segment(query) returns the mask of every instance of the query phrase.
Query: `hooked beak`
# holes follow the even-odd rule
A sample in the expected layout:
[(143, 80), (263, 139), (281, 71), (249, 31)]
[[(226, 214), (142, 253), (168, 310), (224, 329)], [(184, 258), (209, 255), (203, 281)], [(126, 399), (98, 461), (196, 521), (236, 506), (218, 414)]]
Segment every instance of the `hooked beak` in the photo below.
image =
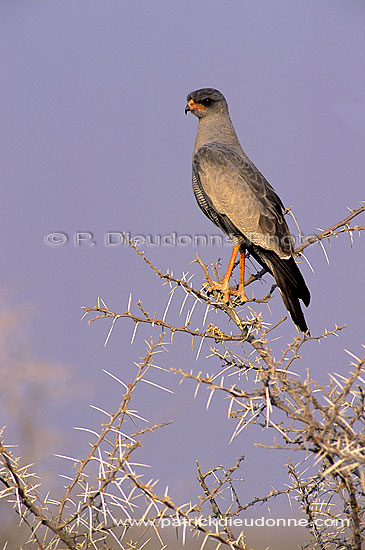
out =
[(188, 103), (185, 108), (185, 115), (186, 113), (186, 116), (189, 111), (200, 110), (206, 110), (202, 105), (194, 102), (195, 101), (191, 99)]

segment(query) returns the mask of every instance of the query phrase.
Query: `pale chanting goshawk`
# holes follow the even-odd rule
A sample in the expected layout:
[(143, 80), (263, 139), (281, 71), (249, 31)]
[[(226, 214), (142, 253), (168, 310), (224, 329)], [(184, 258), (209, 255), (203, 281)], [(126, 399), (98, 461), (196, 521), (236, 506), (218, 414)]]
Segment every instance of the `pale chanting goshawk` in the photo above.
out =
[[(188, 94), (185, 113), (192, 112), (199, 120), (193, 155), (193, 173), (192, 180), (194, 193), (199, 206), (206, 216), (231, 238), (233, 245), (233, 250), (226, 274), (220, 283), (216, 282), (210, 287), (209, 291), (218, 290), (223, 294), (223, 299), (228, 303), (230, 295), (237, 296), (240, 302), (248, 301), (244, 289), (245, 255), (246, 249), (258, 263), (273, 275), (282, 297), (285, 306), (299, 330), (306, 333), (308, 329), (300, 304), (300, 299), (307, 307), (310, 302), (310, 293), (294, 259), (293, 240), (284, 217), (285, 209), (281, 200), (272, 187), (243, 151), (230, 118), (227, 102), (220, 91), (210, 88), (203, 88)], [(229, 281), (238, 251), (240, 251), (239, 290), (229, 288)]]

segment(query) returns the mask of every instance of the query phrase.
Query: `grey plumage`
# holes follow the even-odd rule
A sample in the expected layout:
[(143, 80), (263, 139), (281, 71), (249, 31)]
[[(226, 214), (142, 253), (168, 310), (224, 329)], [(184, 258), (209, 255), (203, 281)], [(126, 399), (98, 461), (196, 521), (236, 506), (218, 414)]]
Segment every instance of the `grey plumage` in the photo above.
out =
[(310, 301), (310, 293), (294, 260), (292, 239), (284, 215), (284, 205), (272, 187), (243, 151), (230, 118), (227, 103), (224, 97), (218, 90), (207, 88), (190, 93), (187, 98), (186, 112), (191, 111), (200, 119), (193, 154), (193, 190), (199, 206), (208, 218), (230, 236), (234, 245), (240, 246), (243, 251), (247, 249), (262, 266), (266, 268), (274, 277), (282, 296), (283, 301), (295, 324), (304, 332), (308, 330), (300, 304), (299, 299), (307, 306)]

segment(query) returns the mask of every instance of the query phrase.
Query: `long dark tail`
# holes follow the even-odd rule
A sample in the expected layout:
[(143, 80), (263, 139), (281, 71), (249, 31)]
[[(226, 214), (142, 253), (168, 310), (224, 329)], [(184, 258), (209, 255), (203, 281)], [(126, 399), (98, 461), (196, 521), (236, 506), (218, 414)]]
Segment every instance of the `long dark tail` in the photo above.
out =
[(284, 304), (296, 326), (304, 333), (308, 331), (308, 329), (299, 300), (302, 300), (306, 307), (310, 302), (310, 292), (298, 267), (293, 258), (285, 259), (281, 259), (275, 252), (256, 247), (252, 252), (253, 256), (258, 260), (261, 265), (265, 264), (269, 267), (271, 272), (274, 277), (281, 294)]

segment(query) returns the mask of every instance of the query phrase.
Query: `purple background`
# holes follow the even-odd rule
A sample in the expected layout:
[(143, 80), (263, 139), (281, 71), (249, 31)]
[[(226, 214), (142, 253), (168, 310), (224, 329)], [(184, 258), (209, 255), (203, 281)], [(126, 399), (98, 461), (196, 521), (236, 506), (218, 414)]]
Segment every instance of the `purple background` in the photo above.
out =
[[(175, 2), (69, 1), (47, 2), (4, 0), (1, 5), (0, 36), (2, 73), (1, 108), (2, 131), (1, 160), (2, 184), (2, 287), (11, 291), (12, 304), (31, 304), (34, 312), (25, 329), (37, 359), (54, 363), (55, 370), (69, 364), (73, 372), (65, 402), (45, 401), (40, 423), (59, 434), (48, 452), (84, 456), (89, 436), (72, 430), (73, 425), (97, 429), (103, 418), (87, 406), (93, 404), (110, 410), (120, 402), (120, 386), (102, 372), (103, 367), (128, 382), (134, 374), (133, 362), (146, 352), (144, 340), (152, 330), (140, 329), (133, 345), (129, 345), (133, 328), (129, 320), (117, 322), (107, 349), (102, 347), (110, 325), (100, 320), (91, 327), (80, 321), (80, 306), (94, 306), (99, 295), (113, 311), (125, 311), (130, 291), (134, 302), (141, 298), (146, 309), (162, 316), (169, 292), (129, 247), (106, 247), (103, 241), (106, 231), (125, 231), (135, 234), (216, 234), (220, 233), (198, 210), (191, 188), (191, 155), (197, 120), (184, 116), (186, 93), (203, 86), (216, 87), (225, 94), (242, 147), (275, 188), (286, 206), (292, 205), (304, 235), (323, 229), (346, 217), (346, 207), (356, 208), (363, 197), (364, 178), (365, 114), (364, 86), (365, 8), (363, 1), (280, 1)], [(166, 373), (153, 378), (177, 392), (174, 397), (146, 385), (137, 392), (135, 407), (153, 423), (174, 419), (176, 424), (146, 439), (140, 458), (152, 465), (149, 475), (161, 479), (161, 492), (168, 483), (172, 498), (181, 503), (196, 493), (195, 458), (205, 470), (220, 463), (230, 466), (238, 455), (246, 454), (243, 470), (245, 500), (285, 481), (286, 453), (273, 454), (253, 446), (253, 441), (270, 442), (272, 435), (253, 428), (228, 445), (235, 423), (225, 417), (227, 404), (222, 395), (215, 395), (209, 410), (205, 412), (206, 392), (193, 399), (194, 385)], [(306, 368), (323, 383), (328, 381), (327, 372), (347, 371), (349, 360), (344, 348), (360, 355), (362, 338), (364, 247), (356, 235), (352, 250), (347, 236), (340, 236), (328, 249), (329, 266), (318, 244), (306, 251), (315, 273), (303, 262), (301, 268), (312, 294), (312, 304), (305, 314), (313, 335), (347, 322), (347, 331), (321, 345), (309, 343), (295, 369), (304, 374)], [(147, 256), (163, 270), (170, 268), (179, 277), (198, 251), (206, 264), (221, 257), (225, 265), (230, 253), (229, 247), (144, 246)], [(218, 372), (219, 364), (206, 357), (206, 348), (197, 364), (188, 339), (182, 334), (160, 360), (162, 366)], [(70, 237), (69, 243), (52, 248), (44, 243), (45, 235), (60, 230)], [(263, 308), (266, 321), (275, 322), (286, 312), (278, 295), (270, 303), (273, 315)], [(289, 320), (279, 330), (282, 348), (296, 333)], [(93, 232), (95, 245), (73, 243), (75, 232)], [(168, 320), (173, 321), (184, 297), (176, 293)], [(266, 276), (264, 286), (255, 285), (256, 296), (268, 290), (272, 281)], [(205, 308), (197, 307), (193, 323), (200, 324)], [(57, 469), (67, 473), (71, 465), (57, 460)], [(199, 289), (203, 276), (195, 266), (195, 284)], [(219, 324), (219, 318), (213, 315), (208, 321)], [(10, 430), (6, 436), (15, 443)]]

